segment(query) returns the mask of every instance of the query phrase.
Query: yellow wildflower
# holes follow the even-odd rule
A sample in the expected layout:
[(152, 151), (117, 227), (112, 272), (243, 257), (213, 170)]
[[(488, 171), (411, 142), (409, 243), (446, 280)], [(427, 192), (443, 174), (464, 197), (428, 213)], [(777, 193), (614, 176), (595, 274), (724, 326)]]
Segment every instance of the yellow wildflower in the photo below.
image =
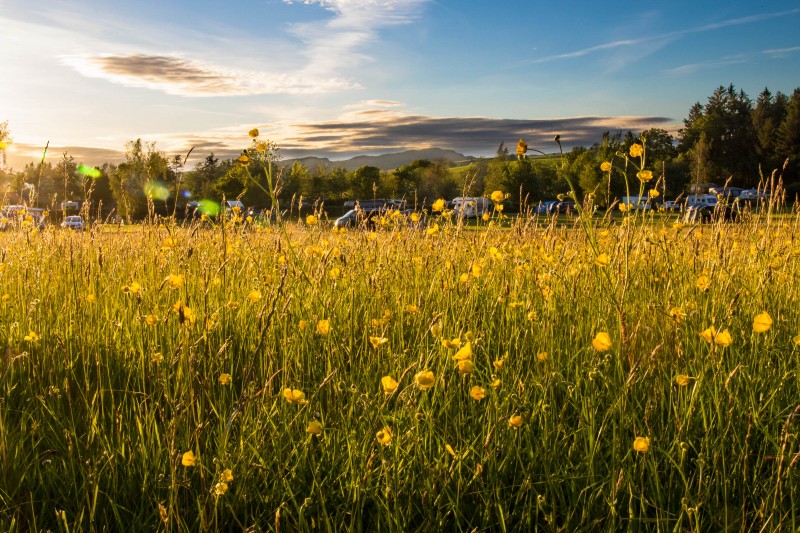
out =
[(524, 419), (522, 415), (513, 415), (509, 418), (508, 422), (509, 426), (516, 429), (521, 427), (524, 423)]
[(219, 376), (218, 380), (221, 385), (227, 385), (231, 384), (232, 380), (232, 376), (228, 373), (224, 373)]
[(494, 203), (498, 204), (503, 202), (505, 198), (505, 196), (503, 192), (499, 190), (498, 190), (491, 192), (490, 198)]
[(605, 161), (603, 163), (602, 161), (600, 168), (602, 172), (609, 172), (612, 170), (612, 166), (611, 162)]
[(170, 274), (165, 280), (165, 283), (171, 288), (179, 288), (184, 285), (185, 279), (183, 275)]
[(308, 424), (305, 432), (314, 436), (320, 436), (323, 432), (323, 426), (320, 422), (316, 420), (311, 420)]
[(387, 395), (391, 395), (397, 390), (398, 386), (398, 382), (388, 375), (381, 378), (381, 385), (383, 392)]
[(382, 337), (377, 337), (371, 336), (370, 335), (369, 340), (371, 344), (374, 348), (377, 348), (382, 345), (388, 342), (388, 338)]
[(306, 404), (305, 394), (301, 391), (297, 389), (286, 388), (283, 392), (283, 395), (288, 402), (292, 404)]
[(182, 456), (182, 465), (187, 467), (191, 467), (195, 466), (196, 462), (196, 458), (193, 452), (191, 450), (186, 452)]
[(258, 290), (254, 289), (249, 292), (246, 298), (252, 302), (256, 302), (259, 301), (262, 297), (262, 293)]
[(426, 390), (432, 388), (435, 384), (435, 376), (433, 372), (428, 370), (425, 370), (420, 372), (415, 375), (415, 380), (418, 386), (422, 390)]
[(688, 375), (684, 374), (680, 374), (675, 377), (675, 381), (679, 386), (684, 387), (688, 385), (690, 379)]
[(445, 206), (445, 200), (443, 199), (437, 199), (432, 205), (432, 211), (435, 212), (440, 212), (444, 210)]
[(640, 181), (645, 182), (652, 180), (653, 176), (653, 175), (652, 171), (648, 170), (642, 170), (638, 172), (637, 173), (637, 177)]
[(321, 335), (328, 335), (331, 329), (330, 321), (326, 319), (318, 321), (316, 328), (317, 333)]
[(633, 143), (630, 148), (629, 151), (631, 157), (640, 157), (644, 152), (643, 146), (642, 145), (637, 143)]
[(460, 361), (470, 359), (473, 354), (471, 347), (471, 342), (466, 342), (463, 347), (458, 350), (453, 356), (452, 359), (456, 361)]
[(757, 333), (765, 333), (772, 327), (773, 321), (771, 317), (766, 311), (757, 315), (754, 320), (753, 325), (753, 331)]
[(385, 446), (389, 445), (392, 440), (392, 431), (390, 427), (386, 426), (380, 430), (376, 434), (376, 440), (381, 444)]
[(471, 374), (474, 370), (474, 365), (470, 359), (457, 360), (457, 366), (459, 373), (463, 375), (467, 374)]
[(311, 226), (315, 226), (318, 222), (318, 218), (314, 215), (308, 215), (306, 218), (306, 225)]
[(649, 451), (650, 445), (650, 439), (647, 437), (636, 437), (633, 444), (633, 448), (636, 452), (645, 453)]
[(609, 335), (605, 332), (598, 332), (592, 342), (592, 345), (594, 349), (601, 352), (609, 350), (613, 346)]
[(485, 398), (485, 389), (482, 387), (476, 385), (471, 388), (469, 394), (474, 400), (479, 401)]

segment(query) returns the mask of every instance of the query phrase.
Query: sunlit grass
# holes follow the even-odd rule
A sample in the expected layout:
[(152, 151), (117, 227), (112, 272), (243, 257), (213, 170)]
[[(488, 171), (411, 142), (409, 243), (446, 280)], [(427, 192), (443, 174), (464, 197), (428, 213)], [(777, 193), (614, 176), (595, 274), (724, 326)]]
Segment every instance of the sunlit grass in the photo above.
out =
[[(474, 529), (616, 530), (632, 526), (665, 530), (797, 529), (799, 378), (798, 369), (798, 217), (789, 214), (780, 219), (755, 216), (744, 224), (674, 227), (669, 219), (595, 222), (590, 237), (578, 227), (524, 216), (467, 230), (444, 220), (438, 233), (406, 229), (333, 233), (324, 217), (314, 226), (290, 223), (285, 230), (247, 223), (141, 226), (80, 233), (57, 230), (4, 232), (0, 273), (0, 326), (4, 351), (0, 383), (0, 527), (5, 530), (175, 529), (470, 530)], [(731, 342), (715, 342), (715, 335), (727, 328)]]

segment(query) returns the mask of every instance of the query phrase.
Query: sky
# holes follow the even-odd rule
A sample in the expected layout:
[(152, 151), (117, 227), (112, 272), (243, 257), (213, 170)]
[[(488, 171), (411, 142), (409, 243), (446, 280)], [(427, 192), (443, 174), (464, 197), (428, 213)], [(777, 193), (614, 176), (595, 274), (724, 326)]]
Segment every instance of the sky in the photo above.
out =
[(493, 155), (502, 141), (512, 150), (520, 136), (535, 150), (555, 153), (554, 134), (560, 134), (566, 148), (598, 142), (604, 131), (641, 131), (655, 126), (676, 134), (693, 103), (704, 103), (717, 86), (733, 84), (754, 99), (765, 88), (790, 94), (800, 83), (800, 2), (790, 1), (755, 2), (751, 0), (644, 2), (543, 2), (534, 0), (140, 0), (131, 3), (96, 0), (0, 0), (0, 123), (7, 121), (13, 142), (7, 150), (7, 170), (41, 158), (44, 146), (49, 142), (48, 160), (56, 161), (65, 151), (84, 164), (123, 161), (126, 142), (140, 137), (170, 157), (191, 152), (194, 162), (212, 152), (221, 158), (236, 156), (251, 143), (247, 133), (252, 127), (279, 146), (282, 158), (316, 156), (337, 159), (431, 147), (444, 148), (475, 156)]

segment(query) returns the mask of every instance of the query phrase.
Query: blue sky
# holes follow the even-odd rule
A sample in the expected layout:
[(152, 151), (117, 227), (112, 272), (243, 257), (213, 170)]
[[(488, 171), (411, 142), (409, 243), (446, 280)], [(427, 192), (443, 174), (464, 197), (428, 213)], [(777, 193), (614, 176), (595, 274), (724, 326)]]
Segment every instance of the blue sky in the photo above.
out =
[(797, 1), (587, 2), (569, 4), (533, 1), (405, 0), (233, 0), (227, 2), (142, 0), (136, 2), (0, 0), (0, 122), (8, 120), (14, 142), (9, 151), (9, 165), (17, 168), (37, 157), (48, 140), (54, 160), (65, 150), (87, 164), (119, 160), (128, 139), (143, 138), (171, 156), (195, 148), (195, 155), (232, 156), (248, 144), (247, 130), (254, 127), (279, 144), (283, 157), (318, 155), (335, 159), (431, 146), (454, 149), (469, 155), (491, 155), (502, 141), (512, 145), (522, 136), (536, 149), (553, 152), (552, 135), (559, 133), (567, 146), (593, 143), (604, 130), (640, 130), (656, 126), (676, 132), (694, 101), (704, 102), (716, 87), (732, 83), (755, 98), (764, 87), (789, 93), (800, 84), (800, 5)]

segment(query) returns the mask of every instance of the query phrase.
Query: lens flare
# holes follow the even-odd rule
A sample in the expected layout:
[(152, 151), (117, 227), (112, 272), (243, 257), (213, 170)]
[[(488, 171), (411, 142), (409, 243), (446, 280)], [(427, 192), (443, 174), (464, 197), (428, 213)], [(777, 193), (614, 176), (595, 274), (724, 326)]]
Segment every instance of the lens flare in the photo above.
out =
[(216, 216), (220, 213), (220, 209), (221, 209), (219, 204), (211, 200), (204, 199), (200, 201), (198, 207), (198, 211), (202, 214), (210, 216)]
[(192, 197), (191, 191), (183, 189), (181, 192), (182, 197), (187, 199)]
[(144, 185), (144, 191), (146, 196), (155, 200), (164, 201), (168, 199), (170, 195), (169, 191), (167, 187), (163, 182), (157, 180), (153, 180), (148, 182)]
[(101, 176), (101, 172), (98, 168), (84, 165), (80, 164), (77, 169), (78, 172), (83, 175), (90, 178), (95, 179), (99, 178)]

